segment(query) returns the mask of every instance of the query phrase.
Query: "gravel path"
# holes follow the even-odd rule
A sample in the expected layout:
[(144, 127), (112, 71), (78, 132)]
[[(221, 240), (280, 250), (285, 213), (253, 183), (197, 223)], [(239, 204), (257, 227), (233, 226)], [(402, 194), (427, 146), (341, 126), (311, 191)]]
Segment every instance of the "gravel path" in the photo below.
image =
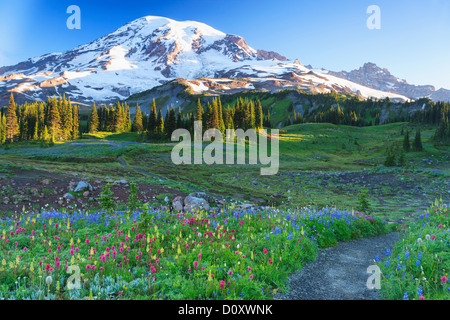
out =
[(277, 294), (273, 297), (278, 300), (380, 300), (377, 290), (369, 290), (366, 285), (368, 279), (370, 275), (367, 271), (368, 266), (373, 265), (373, 261), (378, 253), (383, 258), (387, 248), (392, 248), (392, 246), (399, 238), (399, 233), (392, 233), (384, 236), (342, 243), (335, 247), (320, 250), (317, 259), (313, 262), (304, 266), (300, 272), (291, 275), (289, 282), (290, 290), (286, 295)]

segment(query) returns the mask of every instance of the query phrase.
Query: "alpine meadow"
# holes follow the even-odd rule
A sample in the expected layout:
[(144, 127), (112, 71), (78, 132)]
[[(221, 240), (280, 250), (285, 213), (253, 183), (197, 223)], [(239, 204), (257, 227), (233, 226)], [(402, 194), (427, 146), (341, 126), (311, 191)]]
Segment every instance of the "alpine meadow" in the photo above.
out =
[[(272, 3), (248, 1), (233, 18), (223, 5), (204, 1), (164, 2), (133, 0), (97, 11), (97, 5), (80, 0), (78, 5), (49, 7), (44, 1), (35, 1), (44, 17), (24, 22), (17, 34), (4, 26), (5, 40), (0, 39), (0, 300), (159, 300), (179, 302), (167, 314), (208, 316), (250, 314), (265, 316), (283, 312), (274, 303), (283, 300), (450, 300), (450, 234), (450, 90), (423, 83), (445, 81), (437, 73), (448, 74), (448, 58), (434, 57), (404, 56), (404, 62), (390, 55), (417, 39), (389, 16), (396, 5), (383, 0), (376, 6), (318, 1), (334, 8), (333, 14), (324, 10), (316, 28), (305, 14), (316, 12), (317, 6), (305, 1)], [(346, 66), (372, 60), (351, 71), (334, 71), (310, 65), (321, 59), (324, 66)], [(422, 4), (417, 8), (426, 20), (435, 18), (434, 7)], [(0, 10), (21, 20), (16, 4), (0, 5)], [(392, 74), (389, 70), (421, 79), (416, 86)], [(390, 33), (404, 32), (404, 42), (393, 48)], [(447, 4), (437, 1), (440, 17), (450, 14)], [(305, 8), (298, 18), (279, 8)], [(363, 45), (371, 41), (379, 47), (369, 55)], [(53, 32), (39, 22), (44, 18), (55, 24)], [(430, 50), (440, 47), (435, 36), (430, 36)], [(247, 43), (267, 43), (266, 49), (255, 49)], [(23, 43), (7, 41), (23, 33)], [(218, 307), (204, 303), (207, 299), (223, 303)], [(354, 30), (351, 37), (338, 35), (348, 33), (350, 24)], [(239, 29), (246, 38), (231, 33)], [(23, 52), (34, 57), (24, 61)], [(433, 68), (434, 78), (427, 71)]]

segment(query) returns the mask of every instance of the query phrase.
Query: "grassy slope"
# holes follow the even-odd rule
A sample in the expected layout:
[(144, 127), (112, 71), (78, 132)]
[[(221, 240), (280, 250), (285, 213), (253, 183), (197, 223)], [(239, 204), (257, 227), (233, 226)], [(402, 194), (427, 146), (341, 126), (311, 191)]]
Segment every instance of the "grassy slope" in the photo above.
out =
[(399, 132), (409, 124), (397, 123), (381, 126), (360, 128), (325, 124), (307, 124), (290, 126), (281, 131), (280, 144), (280, 172), (275, 176), (261, 176), (258, 165), (174, 165), (171, 160), (171, 145), (134, 142), (139, 139), (136, 134), (111, 134), (101, 133), (94, 136), (85, 136), (91, 140), (81, 140), (43, 149), (32, 143), (20, 143), (12, 150), (0, 152), (0, 162), (6, 165), (37, 167), (66, 172), (74, 172), (97, 176), (106, 176), (146, 181), (150, 178), (128, 168), (122, 167), (116, 160), (120, 155), (132, 166), (169, 179), (171, 182), (156, 182), (182, 186), (191, 186), (227, 197), (241, 198), (251, 201), (294, 208), (307, 205), (324, 206), (331, 205), (340, 208), (355, 208), (358, 202), (358, 194), (364, 184), (368, 186), (370, 199), (376, 215), (396, 220), (417, 212), (435, 198), (440, 196), (449, 197), (447, 181), (450, 173), (449, 158), (449, 149), (437, 149), (429, 142), (434, 129), (423, 130), (422, 135), (425, 151), (418, 153), (413, 152), (406, 154), (411, 170), (381, 168), (379, 165), (383, 163), (386, 144), (395, 144), (401, 146), (403, 137)]

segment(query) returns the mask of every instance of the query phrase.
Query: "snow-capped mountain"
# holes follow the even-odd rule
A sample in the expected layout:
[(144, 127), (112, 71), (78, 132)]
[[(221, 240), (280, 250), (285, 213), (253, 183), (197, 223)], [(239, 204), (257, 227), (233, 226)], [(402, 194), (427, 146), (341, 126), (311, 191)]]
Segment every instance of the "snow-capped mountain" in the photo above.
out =
[[(125, 25), (112, 33), (90, 43), (62, 53), (52, 53), (11, 66), (0, 68), (0, 106), (6, 104), (11, 92), (15, 93), (16, 101), (21, 102), (28, 100), (46, 100), (48, 96), (65, 93), (74, 101), (85, 102), (107, 102), (125, 99), (133, 94), (147, 90), (178, 78), (193, 80), (206, 77), (216, 83), (233, 79), (240, 79), (240, 90), (263, 89), (272, 91), (289, 88), (298, 88), (312, 92), (336, 92), (357, 94), (364, 98), (373, 97), (406, 100), (406, 96), (392, 92), (384, 92), (329, 74), (314, 72), (302, 65), (297, 61), (290, 61), (278, 53), (251, 48), (242, 37), (224, 33), (202, 23), (190, 21), (181, 22), (162, 17), (148, 16), (136, 20)], [(204, 88), (192, 86), (194, 92), (202, 92)], [(227, 93), (227, 86), (223, 85), (220, 93)]]
[(349, 72), (343, 71), (339, 72), (327, 71), (325, 73), (338, 77), (372, 88), (382, 91), (396, 93), (415, 99), (426, 97), (436, 101), (450, 101), (450, 90), (444, 89), (442, 88), (438, 90), (432, 85), (414, 85), (410, 84), (405, 80), (396, 77), (390, 73), (388, 69), (379, 67), (373, 63), (366, 63), (360, 68)]

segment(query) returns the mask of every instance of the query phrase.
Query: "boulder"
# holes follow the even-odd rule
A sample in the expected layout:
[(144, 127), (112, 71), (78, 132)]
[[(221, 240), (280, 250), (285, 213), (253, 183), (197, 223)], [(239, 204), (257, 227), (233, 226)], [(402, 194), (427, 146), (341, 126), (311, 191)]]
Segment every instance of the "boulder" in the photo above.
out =
[(190, 195), (185, 198), (184, 203), (184, 210), (187, 211), (199, 211), (203, 210), (208, 211), (210, 210), (210, 206), (208, 202), (203, 198), (195, 197), (191, 195)]
[(70, 193), (67, 193), (62, 197), (68, 200), (74, 200), (75, 198), (75, 196), (74, 195)]
[(183, 197), (179, 196), (172, 201), (172, 206), (174, 211), (178, 212), (183, 210), (184, 208), (184, 201)]
[(74, 191), (76, 192), (93, 191), (93, 187), (87, 182), (83, 181), (80, 181)]

